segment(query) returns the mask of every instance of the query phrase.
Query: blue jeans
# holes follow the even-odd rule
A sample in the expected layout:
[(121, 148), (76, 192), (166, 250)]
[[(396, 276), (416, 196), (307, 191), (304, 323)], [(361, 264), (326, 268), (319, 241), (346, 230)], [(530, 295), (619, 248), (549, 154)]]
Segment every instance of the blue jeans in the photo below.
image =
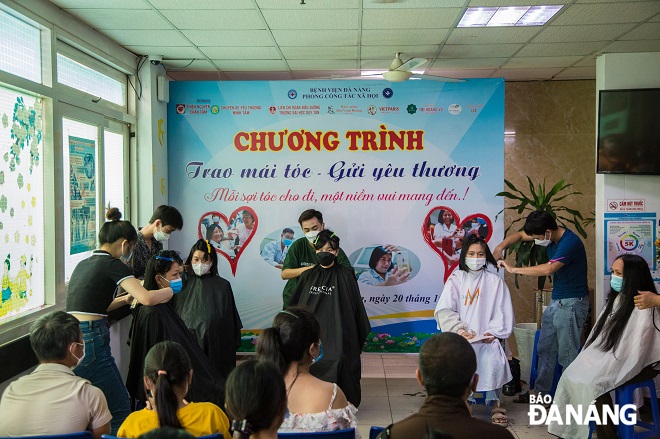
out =
[(119, 428), (125, 419), (131, 412), (130, 399), (110, 349), (109, 325), (106, 318), (90, 321), (81, 321), (80, 326), (85, 346), (85, 357), (79, 366), (74, 371), (76, 375), (88, 380), (95, 386), (101, 389), (105, 396), (112, 416), (111, 425), (111, 434), (116, 435)]
[(537, 347), (538, 363), (537, 368), (538, 374), (535, 386), (537, 393), (548, 393), (552, 387), (556, 360), (565, 369), (578, 355), (581, 343), (580, 339), (583, 326), (589, 310), (589, 301), (588, 295), (580, 298), (553, 299), (543, 314), (541, 330)]

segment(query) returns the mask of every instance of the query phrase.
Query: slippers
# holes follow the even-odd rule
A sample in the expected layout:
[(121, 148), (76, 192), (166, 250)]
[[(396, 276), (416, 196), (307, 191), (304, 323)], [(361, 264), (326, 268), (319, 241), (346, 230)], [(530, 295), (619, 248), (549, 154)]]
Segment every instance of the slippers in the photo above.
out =
[(496, 425), (504, 427), (508, 427), (509, 423), (508, 418), (506, 415), (506, 409), (499, 407), (492, 410), (491, 422)]
[(516, 403), (522, 403), (529, 404), (530, 400), (530, 394), (528, 390), (527, 392), (523, 393), (518, 396), (518, 398), (513, 399), (513, 402)]

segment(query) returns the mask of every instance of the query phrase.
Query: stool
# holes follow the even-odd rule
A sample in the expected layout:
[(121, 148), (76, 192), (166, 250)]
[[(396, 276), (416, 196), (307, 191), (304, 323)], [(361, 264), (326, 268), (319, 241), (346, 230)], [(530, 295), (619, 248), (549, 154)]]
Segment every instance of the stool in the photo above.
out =
[[(531, 364), (530, 375), (529, 388), (534, 389), (536, 380), (538, 375), (537, 365), (538, 361), (537, 347), (540, 335), (540, 330), (537, 330), (535, 335), (533, 352)], [(549, 393), (553, 398), (560, 378), (563, 371), (563, 367), (556, 361), (553, 378), (552, 386)]]
[[(615, 395), (616, 403), (620, 408), (627, 404), (634, 404), (634, 391), (638, 388), (642, 388), (646, 387), (650, 389), (651, 404), (653, 419), (653, 424), (644, 423), (638, 420), (636, 425), (627, 425), (622, 423), (618, 425), (617, 430), (620, 439), (633, 439), (656, 438), (660, 437), (660, 413), (654, 381), (650, 379), (645, 381), (625, 385), (615, 389)], [(641, 427), (647, 430), (643, 432), (635, 432), (635, 426)]]

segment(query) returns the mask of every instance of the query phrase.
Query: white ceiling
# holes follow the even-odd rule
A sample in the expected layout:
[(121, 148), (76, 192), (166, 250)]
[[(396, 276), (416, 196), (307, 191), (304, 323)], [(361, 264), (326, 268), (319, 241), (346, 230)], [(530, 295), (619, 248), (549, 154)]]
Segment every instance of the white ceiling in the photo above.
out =
[[(261, 0), (52, 0), (50, 1), (137, 55), (162, 55), (170, 77), (180, 80), (263, 80), (302, 79), (340, 75), (358, 75), (361, 70), (387, 69), (396, 52), (403, 52), (402, 58), (422, 57), (430, 59), (422, 68), (426, 74), (455, 77), (503, 77), (508, 80), (595, 79), (595, 59), (598, 54), (616, 52), (660, 52), (660, 0), (624, 1), (614, 0)], [(566, 4), (544, 27), (455, 28), (466, 7), (488, 6), (540, 5), (543, 4)]]

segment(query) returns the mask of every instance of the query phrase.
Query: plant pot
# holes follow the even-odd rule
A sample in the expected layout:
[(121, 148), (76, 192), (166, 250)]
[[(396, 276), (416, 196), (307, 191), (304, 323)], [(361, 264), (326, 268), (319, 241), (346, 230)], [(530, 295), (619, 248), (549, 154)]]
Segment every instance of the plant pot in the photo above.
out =
[(528, 382), (530, 376), (534, 345), (535, 336), (537, 329), (537, 323), (519, 323), (514, 325), (513, 332), (518, 348), (518, 357), (520, 361), (521, 375), (522, 380)]

